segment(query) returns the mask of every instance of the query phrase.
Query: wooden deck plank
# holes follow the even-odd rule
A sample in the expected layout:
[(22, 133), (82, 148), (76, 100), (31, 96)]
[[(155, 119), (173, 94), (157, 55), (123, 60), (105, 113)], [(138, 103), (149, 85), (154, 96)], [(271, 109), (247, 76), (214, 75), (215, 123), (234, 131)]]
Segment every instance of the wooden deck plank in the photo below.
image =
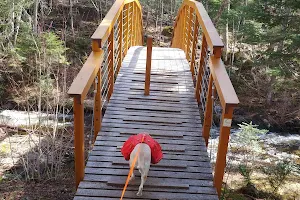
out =
[[(192, 161), (196, 159), (200, 161), (209, 161), (209, 158), (207, 156), (193, 155), (194, 156), (187, 155), (184, 153), (180, 155), (169, 154), (167, 151), (165, 154), (164, 152), (164, 158), (168, 159), (169, 160), (183, 160)], [(94, 151), (90, 153), (90, 156), (107, 156), (122, 157), (121, 153), (115, 153), (115, 151), (112, 152), (108, 151)]]
[[(201, 141), (202, 136), (199, 135), (199, 134), (191, 136), (187, 135), (184, 135), (184, 141), (183, 138), (183, 134), (179, 136), (168, 135), (168, 136), (161, 135), (157, 135), (154, 137), (158, 140), (164, 140), (173, 141), (169, 144), (173, 143), (177, 143), (176, 142), (180, 141), (181, 144), (188, 144), (189, 141), (193, 141), (199, 143), (202, 147), (202, 143), (203, 142), (199, 142), (199, 137)], [(99, 134), (98, 137), (101, 136), (116, 137), (125, 138), (127, 139), (129, 134), (121, 134), (118, 132), (106, 132), (102, 131), (100, 136)], [(119, 126), (112, 123), (112, 127), (117, 126)], [(126, 126), (130, 124), (122, 124)], [(98, 138), (98, 140), (101, 140), (101, 138)]]
[[(181, 145), (187, 145), (204, 146), (202, 143), (203, 142), (196, 141), (199, 139), (197, 138), (193, 139), (195, 140), (191, 140), (173, 139), (172, 140), (170, 139), (160, 138), (156, 137), (156, 139), (160, 144), (164, 144)], [(102, 138), (100, 137), (104, 137), (104, 141), (113, 141), (124, 142), (129, 138), (127, 137), (121, 136), (117, 136), (113, 134), (104, 134), (106, 135), (101, 134), (103, 135), (98, 135), (97, 140), (101, 142)]]
[(110, 109), (105, 112), (106, 117), (109, 117), (109, 115), (121, 115), (138, 116), (143, 116), (162, 117), (178, 119), (191, 119), (200, 120), (199, 115), (193, 115), (195, 116), (187, 115), (174, 115), (167, 113), (148, 112), (138, 112), (131, 110), (119, 110), (115, 109), (115, 110)]
[[(145, 125), (145, 128), (137, 128), (133, 129), (127, 128), (109, 127), (105, 127), (103, 126), (101, 130), (109, 132), (109, 131), (113, 132), (116, 131), (120, 133), (122, 135), (128, 135), (137, 134), (144, 131), (148, 131), (152, 136), (160, 135), (158, 136), (166, 136), (166, 137), (174, 135), (175, 136), (180, 137), (184, 137), (184, 135), (183, 134), (192, 136), (196, 134), (201, 135), (200, 133), (201, 129), (199, 129), (199, 133), (195, 132), (174, 131), (164, 130), (155, 130), (151, 128), (147, 128)], [(202, 138), (198, 140), (202, 142), (203, 140), (203, 138)]]
[[(143, 194), (143, 198), (158, 199), (166, 199), (183, 200), (181, 199), (197, 200), (201, 199), (202, 200), (218, 200), (217, 196), (215, 195), (201, 194), (200, 193), (196, 194), (185, 192), (187, 193), (182, 193), (162, 192), (156, 192), (158, 191), (152, 192), (148, 191), (144, 191)], [(77, 191), (77, 195), (83, 196), (87, 196), (102, 197), (106, 200), (106, 197), (120, 197), (121, 195), (121, 190), (108, 190), (96, 189), (98, 190), (92, 189), (80, 189)], [(124, 196), (127, 198), (136, 199), (142, 199), (136, 196), (136, 191), (127, 191)]]
[[(177, 151), (170, 151), (164, 150), (164, 153), (176, 155), (187, 155), (196, 156), (194, 155), (208, 156), (207, 151), (191, 151), (187, 150), (183, 152)], [(104, 151), (113, 152), (117, 151), (116, 147), (104, 146), (94, 146), (93, 149), (93, 151)]]
[[(144, 122), (170, 124), (176, 124), (181, 125), (179, 124), (185, 125), (183, 124), (188, 124), (188, 126), (197, 127), (201, 128), (200, 123), (200, 119), (182, 119), (184, 118), (179, 119), (167, 117), (156, 116), (138, 115), (130, 115), (122, 114), (124, 115), (119, 114), (121, 115), (108, 115), (107, 118), (110, 119), (118, 119), (122, 120), (126, 122), (127, 121), (132, 122), (130, 121), (140, 122)], [(194, 126), (195, 124), (199, 124), (198, 126)]]
[(189, 102), (186, 102), (191, 104), (183, 104), (182, 101), (178, 102), (174, 102), (168, 103), (170, 102), (156, 100), (152, 99), (138, 99), (138, 98), (122, 96), (123, 97), (112, 98), (110, 101), (110, 103), (115, 104), (127, 104), (132, 105), (130, 104), (137, 105), (144, 105), (148, 103), (150, 103), (153, 105), (169, 107), (175, 107), (188, 108), (186, 109), (191, 108), (197, 110), (198, 110), (198, 107), (196, 103), (194, 104), (193, 104)]
[(120, 151), (123, 144), (131, 135), (146, 131), (161, 144), (164, 155), (163, 159), (157, 164), (151, 165), (147, 180), (145, 184), (142, 197), (136, 196), (140, 182), (140, 173), (135, 171), (136, 179), (131, 182), (126, 191), (124, 199), (159, 199), (163, 200), (180, 199), (206, 199), (213, 200), (218, 199), (213, 183), (212, 170), (205, 143), (201, 133), (202, 129), (198, 105), (194, 97), (194, 89), (189, 65), (182, 50), (169, 48), (153, 48), (150, 90), (150, 96), (144, 96), (144, 85), (146, 57), (146, 49), (142, 47), (131, 47), (125, 57), (114, 87), (114, 91), (108, 104), (102, 122), (101, 130), (97, 137), (85, 168), (85, 178), (80, 184), (76, 194), (75, 200), (97, 200), (104, 199), (108, 200), (119, 199), (129, 170), (129, 162), (124, 159)]
[[(105, 162), (89, 161), (86, 166), (92, 168), (112, 168), (116, 170), (119, 169), (127, 169), (128, 171), (128, 164), (126, 165), (114, 165), (110, 162)], [(172, 168), (172, 172), (185, 172), (187, 171), (191, 173), (201, 173), (208, 174), (212, 177), (211, 170), (210, 168), (195, 167), (187, 166), (186, 167), (182, 167)], [(160, 166), (153, 165), (152, 167), (151, 165), (151, 170), (156, 171), (171, 171), (169, 170), (171, 169)]]

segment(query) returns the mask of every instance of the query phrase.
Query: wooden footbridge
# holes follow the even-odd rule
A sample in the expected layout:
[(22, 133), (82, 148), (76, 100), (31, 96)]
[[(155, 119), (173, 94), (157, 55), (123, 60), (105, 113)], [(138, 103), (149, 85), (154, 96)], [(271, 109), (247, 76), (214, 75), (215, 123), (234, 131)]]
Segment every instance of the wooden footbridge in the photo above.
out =
[[(205, 199), (210, 200), (217, 199), (221, 192), (224, 171), (226, 164), (226, 155), (234, 106), (238, 105), (238, 99), (221, 58), (223, 44), (212, 22), (202, 4), (192, 0), (184, 0), (179, 10), (174, 26), (173, 36), (170, 48), (152, 47), (151, 37), (147, 41), (147, 47), (143, 47), (142, 7), (137, 0), (116, 0), (112, 7), (95, 32), (92, 37), (92, 52), (70, 87), (68, 94), (74, 98), (75, 166), (75, 175), (77, 187), (75, 200), (90, 199), (120, 199), (121, 194), (129, 171), (129, 164), (121, 155), (120, 148), (130, 135), (142, 132), (147, 132), (162, 145), (164, 157), (160, 163), (151, 166), (148, 178), (145, 184), (142, 197), (137, 197), (136, 193), (140, 182), (139, 173), (134, 181), (130, 183), (125, 194), (125, 199)], [(84, 151), (84, 106), (88, 93), (92, 88), (94, 92), (94, 115), (93, 119), (94, 139), (93, 148), (86, 161)], [(213, 172), (207, 151), (214, 107), (218, 103), (222, 110), (220, 121), (220, 136), (216, 164)], [(200, 42), (202, 48), (198, 48)]]

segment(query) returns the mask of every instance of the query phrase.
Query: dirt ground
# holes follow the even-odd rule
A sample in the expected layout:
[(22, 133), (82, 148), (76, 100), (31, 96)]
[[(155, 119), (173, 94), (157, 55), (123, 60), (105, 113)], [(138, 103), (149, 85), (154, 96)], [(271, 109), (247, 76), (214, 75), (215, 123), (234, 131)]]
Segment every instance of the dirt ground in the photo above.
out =
[(23, 180), (4, 180), (0, 181), (0, 199), (3, 200), (52, 200), (56, 199), (63, 200), (68, 200), (73, 199), (75, 192), (75, 188), (74, 175), (73, 177), (74, 171), (71, 169), (69, 169), (69, 173), (66, 173), (66, 177), (59, 180), (46, 180), (41, 182), (29, 181), (27, 182)]

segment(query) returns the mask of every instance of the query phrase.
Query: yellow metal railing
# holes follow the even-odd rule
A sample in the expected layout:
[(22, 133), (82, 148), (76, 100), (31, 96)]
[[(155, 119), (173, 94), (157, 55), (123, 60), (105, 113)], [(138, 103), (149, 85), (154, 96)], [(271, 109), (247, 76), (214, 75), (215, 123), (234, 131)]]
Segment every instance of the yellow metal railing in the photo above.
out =
[(84, 149), (84, 101), (92, 85), (94, 85), (95, 94), (94, 101), (94, 140), (101, 128), (103, 103), (109, 100), (112, 94), (115, 80), (121, 66), (122, 61), (128, 50), (131, 46), (142, 45), (143, 41), (142, 26), (142, 9), (138, 0), (116, 0), (115, 2), (92, 36), (92, 51), (82, 68), (73, 82), (68, 92), (69, 95), (74, 98), (74, 135), (75, 157), (75, 172), (76, 184), (77, 188), (84, 175), (85, 162)]
[[(222, 53), (223, 43), (204, 7), (202, 3), (192, 0), (184, 0), (179, 10), (174, 26), (173, 36), (171, 44), (172, 47), (179, 48), (185, 52), (187, 60), (189, 61), (190, 67), (195, 83), (195, 98), (197, 99), (199, 106), (203, 108), (203, 128), (202, 133), (207, 145), (209, 141), (210, 131), (213, 120), (214, 101), (218, 96), (222, 110), (222, 114), (220, 124), (220, 135), (215, 168), (214, 175), (214, 184), (220, 197), (226, 161), (226, 157), (234, 107), (240, 103), (227, 73), (221, 57)], [(197, 44), (201, 40), (201, 51), (198, 51)]]

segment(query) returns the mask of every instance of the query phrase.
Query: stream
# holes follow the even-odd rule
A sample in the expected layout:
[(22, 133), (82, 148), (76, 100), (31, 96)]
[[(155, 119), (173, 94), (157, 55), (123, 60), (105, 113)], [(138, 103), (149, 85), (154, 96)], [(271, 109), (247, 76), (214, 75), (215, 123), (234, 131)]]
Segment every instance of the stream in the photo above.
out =
[[(300, 135), (286, 133), (282, 134), (273, 132), (269, 132), (260, 136), (259, 140), (263, 150), (260, 155), (255, 157), (257, 162), (266, 163), (270, 163), (282, 160), (288, 160), (300, 165)], [(40, 124), (47, 126), (73, 126), (73, 115), (67, 115), (59, 114), (55, 115), (51, 114), (51, 115), (43, 113), (21, 111), (11, 110), (2, 110), (0, 113), (0, 123), (2, 126), (5, 125), (13, 127), (31, 127)], [(240, 130), (232, 128), (230, 138), (228, 157), (227, 155), (228, 162), (230, 162), (233, 164), (238, 164), (245, 157), (244, 152), (240, 152), (236, 150), (240, 145), (234, 142)], [(216, 154), (218, 145), (219, 135), (219, 130), (214, 127), (211, 131), (211, 137), (209, 143), (208, 152), (212, 163), (214, 163), (216, 159)], [(231, 149), (235, 149), (235, 151), (231, 151)]]

